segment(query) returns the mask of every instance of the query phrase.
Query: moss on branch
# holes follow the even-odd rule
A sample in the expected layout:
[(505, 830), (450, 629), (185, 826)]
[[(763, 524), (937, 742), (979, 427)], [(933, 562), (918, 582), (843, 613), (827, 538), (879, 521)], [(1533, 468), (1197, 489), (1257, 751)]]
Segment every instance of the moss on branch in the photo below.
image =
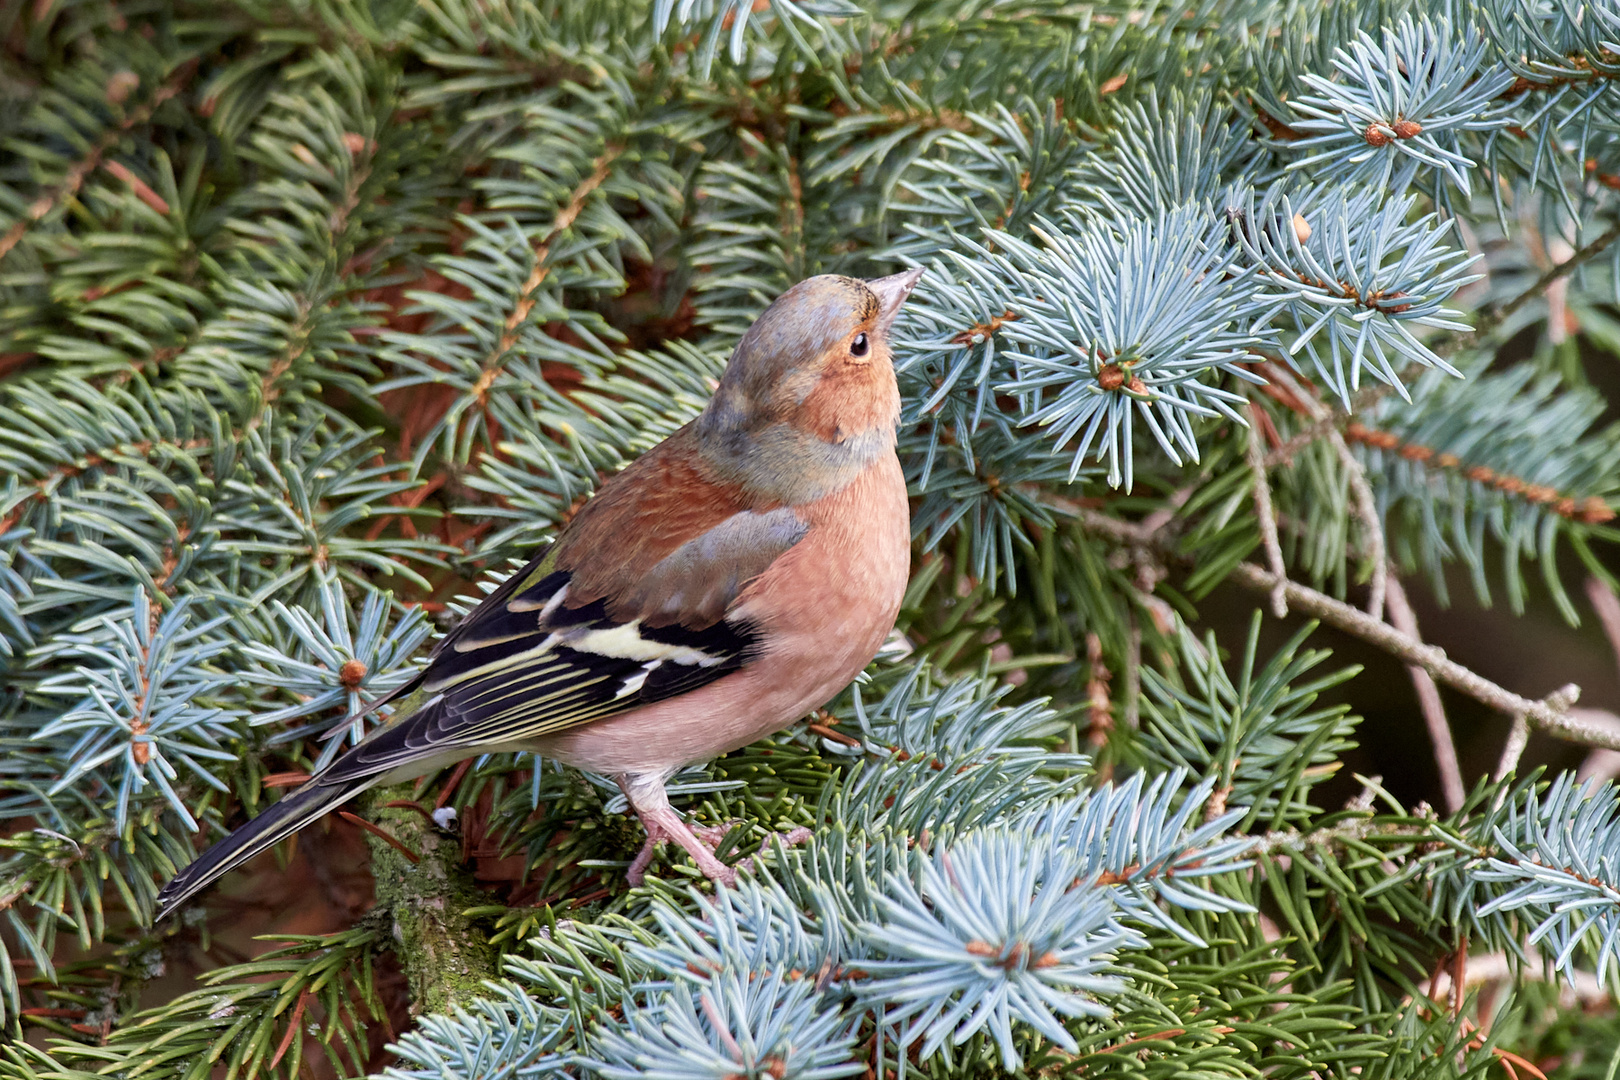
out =
[(496, 976), (496, 953), (483, 929), (463, 914), (484, 900), (462, 865), (459, 838), (439, 828), (413, 808), (386, 805), (410, 797), (407, 786), (378, 790), (369, 801), (369, 816), (374, 824), (420, 858), (416, 861), (375, 833), (368, 836), (378, 906), (391, 917), (393, 942), (409, 984), (413, 1014), (444, 1012), (453, 1004), (466, 1004), (483, 993), (481, 983)]

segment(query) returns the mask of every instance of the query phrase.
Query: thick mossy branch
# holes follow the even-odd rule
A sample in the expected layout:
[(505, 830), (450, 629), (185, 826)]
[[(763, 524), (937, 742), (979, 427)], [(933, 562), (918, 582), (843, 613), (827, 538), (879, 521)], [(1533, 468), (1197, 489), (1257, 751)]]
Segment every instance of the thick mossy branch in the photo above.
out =
[[(369, 799), (369, 815), (375, 826), (398, 842), (399, 847), (372, 831), (368, 836), (378, 906), (390, 913), (394, 945), (409, 983), (413, 1013), (444, 1013), (454, 1004), (466, 1005), (485, 992), (482, 983), (497, 976), (495, 951), (486, 932), (462, 913), (479, 905), (482, 897), (462, 864), (459, 837), (439, 828), (414, 808), (387, 804), (410, 799), (409, 784), (379, 790)], [(402, 847), (417, 856), (415, 863)]]

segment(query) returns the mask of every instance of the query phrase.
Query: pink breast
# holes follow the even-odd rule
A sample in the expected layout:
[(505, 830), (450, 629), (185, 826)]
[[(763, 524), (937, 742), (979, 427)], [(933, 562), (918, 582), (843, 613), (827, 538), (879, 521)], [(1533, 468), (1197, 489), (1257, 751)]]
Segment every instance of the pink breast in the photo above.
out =
[(811, 526), (807, 534), (742, 594), (734, 613), (761, 626), (768, 646), (763, 656), (744, 669), (690, 693), (540, 740), (533, 749), (564, 763), (605, 773), (658, 771), (710, 759), (783, 728), (836, 695), (866, 666), (893, 626), (909, 573), (909, 517), (902, 473), (896, 458), (887, 454), (842, 491), (804, 509)]

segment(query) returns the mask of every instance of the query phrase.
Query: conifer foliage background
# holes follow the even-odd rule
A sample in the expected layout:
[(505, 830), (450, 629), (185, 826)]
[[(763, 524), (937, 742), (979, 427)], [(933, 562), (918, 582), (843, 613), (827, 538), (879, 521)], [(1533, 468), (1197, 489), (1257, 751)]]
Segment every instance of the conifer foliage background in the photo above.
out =
[[(1540, 604), (1620, 638), (1613, 566), (1620, 452), (1612, 395), (1620, 329), (1620, 7), (1612, 0), (1220, 0), (1132, 5), (1015, 0), (8, 0), (0, 6), (0, 1049), (7, 1080), (59, 1077), (747, 1077), (932, 1076), (1615, 1077), (1620, 1070), (1620, 796), (1596, 754), (1580, 776), (1517, 768), (1531, 731), (1584, 748), (1620, 747), (1620, 720), (1562, 690), (1532, 701), (1421, 641), (1412, 606), (1470, 590), (1507, 622)], [(857, 688), (786, 734), (676, 778), (679, 801), (701, 823), (731, 825), (722, 856), (758, 855), (742, 887), (717, 894), (672, 856), (643, 890), (622, 882), (641, 835), (609, 783), (521, 756), (500, 755), (350, 808), (162, 928), (150, 927), (153, 893), (179, 863), (364, 734), (358, 706), (405, 678), (433, 635), (515, 556), (543, 543), (610, 473), (698, 412), (739, 333), (782, 288), (814, 272), (873, 274), (928, 267), (897, 331), (917, 545), (900, 630)], [(1305, 614), (1410, 666), (1409, 726), (1427, 725), (1439, 780), (1431, 809), (1350, 770), (1362, 689), (1311, 628), (1278, 634), (1283, 613)], [(1445, 713), (1466, 700), (1512, 721), (1494, 772), (1459, 767)], [(1252, 625), (1201, 614), (1216, 591), (1248, 590)], [(769, 837), (804, 824), (815, 838), (791, 851)]]

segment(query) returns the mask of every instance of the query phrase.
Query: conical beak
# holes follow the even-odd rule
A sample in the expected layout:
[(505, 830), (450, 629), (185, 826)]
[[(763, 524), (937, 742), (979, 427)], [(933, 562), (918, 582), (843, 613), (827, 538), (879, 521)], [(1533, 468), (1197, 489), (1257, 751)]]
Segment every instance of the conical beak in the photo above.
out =
[(880, 306), (880, 313), (877, 324), (879, 330), (886, 332), (893, 323), (905, 301), (923, 275), (924, 271), (921, 267), (879, 279), (866, 280), (866, 284), (877, 296)]

